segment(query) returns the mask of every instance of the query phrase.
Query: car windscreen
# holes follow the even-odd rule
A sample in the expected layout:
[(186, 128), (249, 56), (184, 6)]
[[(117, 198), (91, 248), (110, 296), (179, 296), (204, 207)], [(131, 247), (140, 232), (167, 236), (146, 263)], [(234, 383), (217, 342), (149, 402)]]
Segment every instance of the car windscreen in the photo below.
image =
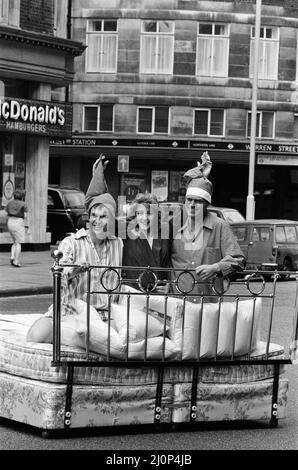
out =
[(85, 205), (85, 197), (83, 192), (72, 192), (70, 191), (63, 194), (64, 203), (67, 208), (83, 208)]
[(231, 210), (225, 209), (224, 212), (224, 217), (227, 222), (231, 223), (235, 223), (244, 221), (245, 219), (242, 215), (242, 214), (235, 210)]

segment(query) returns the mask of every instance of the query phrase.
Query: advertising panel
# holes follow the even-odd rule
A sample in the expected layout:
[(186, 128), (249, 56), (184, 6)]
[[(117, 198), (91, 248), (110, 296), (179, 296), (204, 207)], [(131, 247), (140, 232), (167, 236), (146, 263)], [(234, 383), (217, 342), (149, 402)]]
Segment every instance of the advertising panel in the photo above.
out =
[(72, 105), (51, 102), (27, 100), (16, 98), (0, 98), (0, 132), (5, 132), (22, 133), (54, 137), (66, 137), (71, 136), (72, 126)]

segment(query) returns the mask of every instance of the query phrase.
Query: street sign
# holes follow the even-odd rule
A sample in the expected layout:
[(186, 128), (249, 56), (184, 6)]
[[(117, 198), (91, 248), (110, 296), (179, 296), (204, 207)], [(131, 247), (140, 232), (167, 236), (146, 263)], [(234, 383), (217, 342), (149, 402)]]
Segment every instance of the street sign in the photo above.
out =
[(258, 154), (257, 157), (257, 164), (262, 165), (272, 165), (293, 166), (297, 166), (298, 164), (298, 156), (296, 155), (288, 155), (268, 154), (264, 155), (262, 154)]
[(118, 155), (118, 160), (117, 171), (120, 172), (129, 172), (129, 155)]

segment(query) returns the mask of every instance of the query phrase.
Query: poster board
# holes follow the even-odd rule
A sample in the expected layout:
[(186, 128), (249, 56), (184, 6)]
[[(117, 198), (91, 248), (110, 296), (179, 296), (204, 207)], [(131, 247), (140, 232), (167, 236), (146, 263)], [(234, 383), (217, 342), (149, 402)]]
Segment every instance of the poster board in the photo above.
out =
[(151, 175), (151, 192), (157, 197), (158, 201), (166, 201), (168, 198), (168, 171), (162, 170), (152, 170)]

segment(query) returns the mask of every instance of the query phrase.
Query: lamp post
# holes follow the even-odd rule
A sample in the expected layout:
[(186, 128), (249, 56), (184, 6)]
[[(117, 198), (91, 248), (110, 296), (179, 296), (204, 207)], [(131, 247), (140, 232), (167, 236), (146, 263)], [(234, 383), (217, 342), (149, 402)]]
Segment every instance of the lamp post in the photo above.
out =
[(254, 219), (255, 213), (254, 186), (255, 162), (255, 147), (256, 133), (257, 111), (258, 78), (259, 52), (260, 27), (261, 19), (261, 8), (262, 0), (256, 0), (255, 32), (254, 45), (254, 58), (253, 73), (252, 96), (251, 123), (250, 145), (249, 166), (249, 175), (248, 192), (246, 208), (246, 219), (249, 220)]

